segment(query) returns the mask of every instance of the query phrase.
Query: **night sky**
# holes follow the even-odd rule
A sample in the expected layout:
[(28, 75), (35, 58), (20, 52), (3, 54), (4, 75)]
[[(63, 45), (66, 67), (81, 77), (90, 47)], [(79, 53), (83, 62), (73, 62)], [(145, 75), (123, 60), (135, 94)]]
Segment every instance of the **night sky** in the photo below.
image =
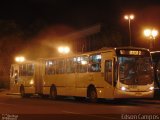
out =
[[(76, 31), (98, 24), (106, 26), (105, 30), (109, 33), (113, 31), (121, 34), (121, 38), (124, 39), (124, 44), (126, 39), (128, 41), (128, 22), (124, 20), (123, 15), (132, 13), (135, 14), (135, 18), (132, 22), (131, 20), (132, 40), (133, 46), (144, 47), (148, 47), (146, 40), (142, 34), (143, 29), (147, 27), (155, 28), (160, 30), (160, 4), (159, 0), (4, 0), (0, 2), (0, 41), (1, 51), (8, 49), (3, 46), (9, 43), (13, 46), (9, 49), (15, 53), (18, 51), (23, 51), (23, 48), (31, 49), (31, 44), (38, 44), (36, 43), (31, 43), (31, 41), (40, 41), (40, 39), (45, 39), (52, 38), (52, 36), (59, 35), (67, 34)], [(158, 36), (156, 43), (156, 48), (159, 49), (160, 40)], [(48, 37), (41, 37), (46, 35)], [(5, 41), (8, 40), (8, 42)]]
[[(47, 24), (63, 24), (70, 25), (74, 27), (86, 27), (84, 26), (105, 22), (106, 24), (111, 22), (113, 23), (117, 23), (121, 24), (121, 19), (123, 18), (123, 14), (128, 13), (134, 13), (136, 16), (136, 21), (139, 20), (144, 20), (144, 17), (156, 21), (156, 16), (160, 16), (158, 9), (160, 7), (159, 0), (2, 0), (0, 6), (0, 19), (3, 20), (12, 20), (21, 25), (27, 25), (34, 24), (38, 21), (42, 21)], [(152, 11), (150, 13), (150, 10), (154, 10)], [(151, 22), (153, 21), (148, 21)]]

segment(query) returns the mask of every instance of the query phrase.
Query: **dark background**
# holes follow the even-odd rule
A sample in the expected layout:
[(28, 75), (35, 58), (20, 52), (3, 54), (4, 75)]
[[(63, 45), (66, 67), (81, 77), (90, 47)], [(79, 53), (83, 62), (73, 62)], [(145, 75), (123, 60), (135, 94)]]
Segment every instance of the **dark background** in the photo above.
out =
[[(47, 57), (57, 56), (57, 47), (62, 44), (69, 45), (73, 52), (82, 52), (83, 47), (83, 52), (88, 51), (95, 50), (99, 49), (103, 47), (107, 47), (128, 46), (129, 44), (128, 21), (125, 21), (123, 17), (125, 14), (129, 14), (133, 13), (135, 15), (135, 19), (131, 23), (132, 42), (132, 46), (149, 48), (149, 40), (143, 36), (143, 30), (148, 27), (157, 29), (158, 31), (160, 28), (160, 5), (159, 0), (4, 0), (0, 2), (0, 67), (0, 71), (1, 81), (9, 81), (9, 70), (11, 63), (14, 63), (14, 57), (18, 55), (24, 55), (28, 60), (40, 58)], [(78, 34), (82, 31), (91, 28), (96, 25), (100, 26), (100, 30), (95, 33), (85, 35), (83, 34)], [(159, 50), (160, 38), (158, 35), (155, 42), (154, 50)], [(6, 86), (6, 83), (2, 82), (2, 86)], [(65, 36), (71, 35), (71, 37), (67, 37)], [(79, 36), (78, 38), (74, 36)]]

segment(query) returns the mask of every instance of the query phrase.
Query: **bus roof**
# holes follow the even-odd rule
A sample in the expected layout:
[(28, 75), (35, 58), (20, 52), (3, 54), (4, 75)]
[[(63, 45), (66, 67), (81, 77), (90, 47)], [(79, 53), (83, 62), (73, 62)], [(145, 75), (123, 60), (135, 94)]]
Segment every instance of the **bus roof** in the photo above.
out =
[(160, 58), (160, 51), (153, 51), (151, 52), (150, 52), (153, 58)]
[(138, 50), (142, 50), (149, 51), (149, 49), (136, 47), (127, 46), (125, 47), (104, 47), (98, 50), (88, 52), (82, 53), (73, 54), (61, 56), (54, 57), (48, 58), (40, 58), (39, 60), (55, 59), (59, 59), (67, 57), (73, 57), (76, 56), (74, 57), (81, 56), (91, 54), (101, 53), (104, 52), (108, 51), (109, 53), (109, 51), (112, 52), (118, 50), (124, 49), (125, 50), (129, 49)]
[(33, 64), (37, 61), (25, 61), (23, 62), (19, 62), (21, 63), (16, 62), (18, 63), (13, 63), (12, 66), (16, 65), (27, 64), (31, 64), (32, 63)]
[(153, 54), (157, 54), (160, 53), (160, 51), (153, 51), (149, 53)]
[(126, 46), (122, 47), (106, 47), (99, 49), (102, 50), (110, 50), (123, 49), (130, 49), (141, 50), (145, 50), (149, 51), (149, 49), (145, 48), (135, 47), (129, 46)]

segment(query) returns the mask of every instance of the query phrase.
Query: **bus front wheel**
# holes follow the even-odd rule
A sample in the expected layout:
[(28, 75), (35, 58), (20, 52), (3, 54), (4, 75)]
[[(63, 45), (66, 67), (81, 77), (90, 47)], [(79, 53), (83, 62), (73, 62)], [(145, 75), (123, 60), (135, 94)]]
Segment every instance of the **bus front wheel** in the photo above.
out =
[(57, 92), (56, 87), (51, 87), (50, 94), (50, 96), (52, 100), (56, 100), (57, 96)]
[(25, 91), (23, 86), (21, 86), (20, 89), (20, 94), (22, 98), (25, 97)]
[(91, 88), (89, 91), (88, 95), (89, 99), (89, 101), (93, 103), (97, 102), (97, 93), (95, 89)]

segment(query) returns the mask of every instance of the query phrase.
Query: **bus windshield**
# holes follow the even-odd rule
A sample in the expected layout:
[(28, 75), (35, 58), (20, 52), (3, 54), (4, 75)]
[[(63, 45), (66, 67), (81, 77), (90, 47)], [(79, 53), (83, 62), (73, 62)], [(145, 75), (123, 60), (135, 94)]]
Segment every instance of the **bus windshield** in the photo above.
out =
[(149, 57), (141, 57), (130, 56), (126, 57), (118, 57), (119, 67), (119, 74), (120, 82), (127, 85), (144, 85), (151, 84), (153, 81), (153, 68), (151, 62), (151, 58)]

